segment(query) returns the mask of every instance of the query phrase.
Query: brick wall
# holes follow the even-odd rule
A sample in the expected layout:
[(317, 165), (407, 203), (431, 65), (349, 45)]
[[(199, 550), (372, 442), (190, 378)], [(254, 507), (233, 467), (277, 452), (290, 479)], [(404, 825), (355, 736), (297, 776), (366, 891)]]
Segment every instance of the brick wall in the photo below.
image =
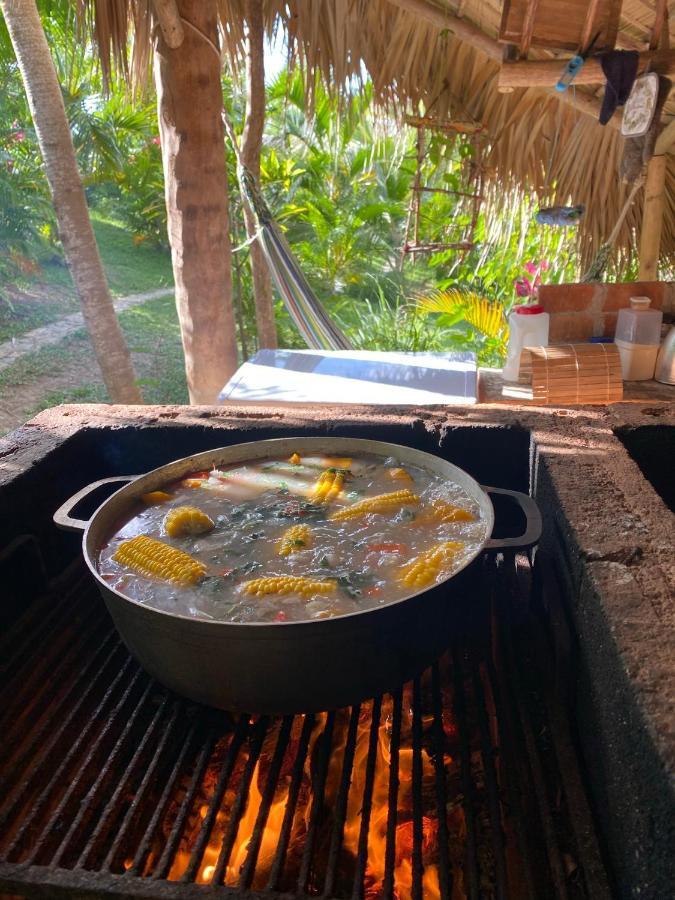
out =
[(651, 298), (653, 307), (675, 313), (675, 282), (639, 282), (635, 283), (605, 284), (596, 283), (582, 284), (542, 285), (539, 290), (538, 301), (550, 315), (549, 343), (586, 341), (591, 337), (614, 336), (618, 310), (630, 306), (630, 296), (647, 296)]

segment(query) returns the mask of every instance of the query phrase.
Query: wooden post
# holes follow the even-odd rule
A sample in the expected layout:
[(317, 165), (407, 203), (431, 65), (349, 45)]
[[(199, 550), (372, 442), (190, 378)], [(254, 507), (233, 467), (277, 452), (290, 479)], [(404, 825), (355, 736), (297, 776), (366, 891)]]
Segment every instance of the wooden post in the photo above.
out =
[(160, 29), (157, 35), (154, 63), (169, 235), (176, 292), (176, 300), (185, 357), (187, 383), (191, 404), (214, 404), (220, 390), (236, 370), (238, 362), (232, 294), (228, 188), (222, 114), (221, 68), (218, 46), (218, 12), (216, 0), (177, 0), (180, 17), (193, 27), (185, 27), (183, 43), (174, 50), (168, 46)]
[[(515, 88), (532, 87), (554, 87), (563, 72), (567, 59), (530, 60), (503, 61), (498, 75), (497, 88), (499, 92), (508, 92)], [(647, 71), (654, 71), (662, 75), (672, 75), (675, 71), (675, 51), (667, 50), (641, 51), (638, 62), (638, 75)], [(599, 57), (587, 59), (574, 81), (575, 86), (602, 85), (606, 80)]]
[(648, 164), (644, 198), (642, 226), (640, 238), (639, 265), (639, 281), (650, 281), (657, 280), (663, 217), (665, 177), (667, 160), (666, 156), (653, 156)]

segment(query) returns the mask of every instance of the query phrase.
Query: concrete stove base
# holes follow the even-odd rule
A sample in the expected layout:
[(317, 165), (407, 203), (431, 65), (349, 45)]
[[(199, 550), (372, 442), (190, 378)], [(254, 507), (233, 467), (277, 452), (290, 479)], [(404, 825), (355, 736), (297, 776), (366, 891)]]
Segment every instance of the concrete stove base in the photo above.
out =
[[(651, 426), (674, 428), (675, 414), (671, 404), (651, 400), (648, 404), (624, 403), (605, 408), (556, 409), (495, 405), (460, 408), (332, 407), (231, 403), (218, 408), (70, 406), (48, 410), (0, 442), (0, 495), (8, 506), (0, 520), (0, 543), (20, 526), (50, 551), (55, 565), (68, 540), (54, 530), (49, 521), (36, 522), (22, 487), (26, 471), (38, 463), (48, 465), (53, 476), (54, 507), (91, 478), (125, 473), (123, 446), (135, 446), (140, 460), (147, 447), (148, 468), (200, 448), (299, 431), (385, 438), (395, 428), (399, 440), (431, 450), (435, 447), (477, 476), (527, 488), (528, 476), (545, 518), (542, 558), (555, 559), (555, 573), (577, 641), (571, 714), (578, 728), (590, 786), (618, 883), (618, 897), (670, 897), (673, 883), (675, 735), (675, 557), (673, 543), (675, 517), (643, 475), (615, 432)], [(531, 465), (529, 474), (520, 460), (499, 452), (502, 431), (529, 450)], [(105, 450), (96, 449), (105, 434)]]

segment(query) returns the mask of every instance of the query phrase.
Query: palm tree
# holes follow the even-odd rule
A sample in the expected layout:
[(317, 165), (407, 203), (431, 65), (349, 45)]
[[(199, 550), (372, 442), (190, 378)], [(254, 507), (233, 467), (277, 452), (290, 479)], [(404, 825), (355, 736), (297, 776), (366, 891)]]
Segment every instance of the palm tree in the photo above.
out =
[(232, 299), (232, 254), (229, 233), (228, 186), (222, 118), (221, 68), (218, 46), (218, 10), (215, 0), (173, 0), (169, 3), (155, 3), (155, 11), (162, 9), (173, 18), (175, 27), (161, 19), (155, 49), (154, 67), (164, 174), (169, 236), (190, 399), (192, 403), (214, 403), (222, 387), (237, 368), (237, 350)]
[(107, 390), (114, 403), (141, 403), (142, 399), (136, 383), (131, 358), (118, 322), (93, 232), (59, 84), (35, 0), (0, 0), (0, 4), (23, 79), (26, 93), (44, 163), (64, 252), (82, 308), (85, 321)]

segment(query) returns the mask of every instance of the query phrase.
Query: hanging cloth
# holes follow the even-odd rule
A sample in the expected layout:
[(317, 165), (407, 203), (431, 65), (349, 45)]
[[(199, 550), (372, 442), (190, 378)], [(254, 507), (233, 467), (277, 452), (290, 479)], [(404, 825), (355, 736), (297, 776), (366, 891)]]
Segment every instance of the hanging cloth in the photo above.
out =
[(606, 125), (614, 113), (617, 107), (625, 104), (631, 92), (637, 73), (639, 61), (639, 54), (635, 51), (611, 50), (600, 57), (601, 66), (606, 78), (606, 85), (599, 119), (600, 125)]
[(310, 287), (284, 235), (274, 218), (249, 169), (243, 164), (234, 131), (227, 115), (223, 111), (223, 122), (237, 160), (237, 176), (242, 196), (256, 222), (257, 229), (256, 237), (265, 257), (275, 284), (292, 319), (309, 348), (323, 350), (348, 350), (353, 349), (346, 337), (333, 321)]

